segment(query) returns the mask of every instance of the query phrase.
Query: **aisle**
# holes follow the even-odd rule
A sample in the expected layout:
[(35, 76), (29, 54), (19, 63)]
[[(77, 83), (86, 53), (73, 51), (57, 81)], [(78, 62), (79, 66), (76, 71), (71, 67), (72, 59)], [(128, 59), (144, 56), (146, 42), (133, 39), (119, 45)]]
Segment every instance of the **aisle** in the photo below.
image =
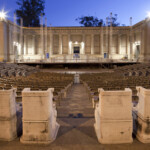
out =
[(71, 89), (67, 95), (67, 97), (61, 101), (60, 106), (57, 106), (58, 117), (70, 117), (75, 118), (90, 117), (94, 117), (94, 109), (92, 107), (92, 103), (89, 99), (89, 97), (85, 88), (83, 85), (84, 84), (74, 84)]

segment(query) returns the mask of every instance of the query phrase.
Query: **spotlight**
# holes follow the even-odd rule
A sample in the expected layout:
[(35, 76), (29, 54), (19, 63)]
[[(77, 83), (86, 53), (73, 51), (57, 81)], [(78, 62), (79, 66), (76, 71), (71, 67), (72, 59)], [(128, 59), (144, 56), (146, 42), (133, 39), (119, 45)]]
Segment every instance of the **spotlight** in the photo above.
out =
[(8, 12), (4, 11), (4, 9), (0, 11), (0, 21), (5, 21), (7, 17), (7, 13)]

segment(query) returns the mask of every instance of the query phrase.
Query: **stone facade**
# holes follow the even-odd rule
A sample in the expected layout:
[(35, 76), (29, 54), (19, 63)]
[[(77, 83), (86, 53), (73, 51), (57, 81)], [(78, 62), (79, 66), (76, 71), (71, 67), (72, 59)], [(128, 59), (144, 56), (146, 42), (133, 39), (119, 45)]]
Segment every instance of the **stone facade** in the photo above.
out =
[(0, 60), (3, 61), (46, 61), (51, 62), (54, 60), (71, 61), (74, 59), (86, 60), (90, 59), (93, 60), (100, 59), (98, 60), (109, 59), (120, 60), (125, 58), (131, 60), (149, 61), (150, 55), (149, 49), (150, 45), (149, 42), (150, 36), (149, 32), (150, 28), (150, 19), (146, 19), (132, 26), (123, 27), (43, 27), (31, 28), (21, 27), (9, 21), (0, 21)]

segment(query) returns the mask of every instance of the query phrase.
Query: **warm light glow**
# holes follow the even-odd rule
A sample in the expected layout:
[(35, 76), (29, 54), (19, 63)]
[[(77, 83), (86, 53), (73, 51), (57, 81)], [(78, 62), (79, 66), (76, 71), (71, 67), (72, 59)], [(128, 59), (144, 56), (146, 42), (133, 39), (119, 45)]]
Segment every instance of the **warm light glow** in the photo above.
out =
[(17, 47), (18, 51), (18, 54), (22, 53), (21, 52), (21, 44), (17, 42), (16, 43), (14, 40), (13, 45)]
[(2, 21), (6, 20), (7, 16), (7, 12), (5, 11), (4, 10), (4, 9), (0, 11), (0, 21)]
[(140, 41), (136, 41), (135, 44), (136, 45), (140, 45), (142, 43)]
[(78, 44), (77, 40), (75, 43), (76, 44)]
[(148, 12), (147, 13), (147, 17), (150, 18), (150, 11)]
[(70, 40), (69, 42), (69, 47), (73, 46), (72, 45), (72, 42)]
[(84, 42), (81, 42), (82, 47), (84, 47)]

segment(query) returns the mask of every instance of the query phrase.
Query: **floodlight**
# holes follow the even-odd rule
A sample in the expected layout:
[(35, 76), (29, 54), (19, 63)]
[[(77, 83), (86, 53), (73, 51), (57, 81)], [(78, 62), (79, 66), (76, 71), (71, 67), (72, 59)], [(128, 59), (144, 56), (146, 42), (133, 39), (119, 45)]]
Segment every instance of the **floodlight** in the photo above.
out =
[(6, 20), (7, 16), (7, 12), (5, 11), (4, 10), (4, 9), (0, 11), (0, 21), (2, 21)]

